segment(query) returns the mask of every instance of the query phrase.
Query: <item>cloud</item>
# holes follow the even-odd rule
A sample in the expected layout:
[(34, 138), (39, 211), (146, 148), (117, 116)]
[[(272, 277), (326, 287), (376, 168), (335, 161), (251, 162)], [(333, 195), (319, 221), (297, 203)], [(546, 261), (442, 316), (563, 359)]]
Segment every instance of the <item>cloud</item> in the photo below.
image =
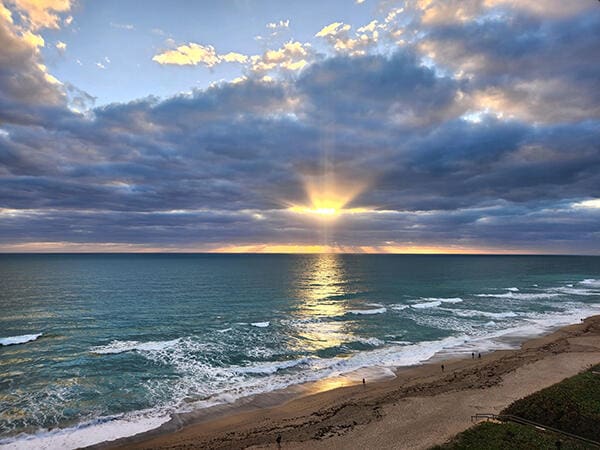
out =
[(190, 43), (186, 45), (179, 45), (176, 49), (165, 51), (154, 56), (152, 60), (162, 65), (170, 65), (187, 66), (201, 64), (208, 68), (212, 68), (221, 63), (230, 63), (247, 64), (250, 60), (249, 56), (236, 52), (231, 52), (224, 54), (218, 54), (213, 46), (209, 45), (203, 45), (194, 43)]
[(256, 55), (251, 57), (251, 71), (262, 73), (278, 69), (282, 69), (290, 71), (296, 71), (301, 69), (307, 65), (311, 50), (310, 44), (304, 43), (297, 41), (288, 41), (282, 45), (279, 49), (273, 50), (268, 50), (262, 55)]
[(339, 22), (334, 22), (322, 28), (319, 32), (315, 34), (315, 37), (320, 37), (335, 36), (343, 32), (349, 31), (352, 27), (350, 25)]
[(377, 47), (380, 39), (380, 33), (386, 33), (386, 37), (394, 36), (393, 30), (386, 23), (380, 24), (379, 20), (375, 19), (367, 24), (358, 28), (354, 34), (350, 35), (351, 26), (340, 22), (333, 23), (321, 29), (315, 36), (323, 38), (332, 46), (335, 52), (349, 54), (353, 56), (364, 55)]
[(56, 48), (61, 52), (62, 52), (66, 51), (67, 45), (67, 44), (61, 41), (57, 41), (55, 45)]
[(126, 30), (135, 30), (135, 26), (132, 24), (124, 24), (112, 22), (110, 22), (109, 25), (113, 28), (121, 29)]
[(218, 54), (214, 47), (192, 43), (180, 46), (173, 50), (166, 51), (154, 56), (153, 60), (160, 64), (181, 65), (195, 65), (202, 64), (210, 68), (222, 63), (237, 63), (243, 65), (250, 72), (259, 75), (265, 82), (272, 78), (266, 74), (275, 71), (285, 71), (289, 72), (298, 71), (308, 65), (312, 52), (310, 44), (290, 40), (277, 49), (267, 50), (261, 55), (248, 56), (237, 52), (231, 52), (224, 54)]
[(46, 67), (42, 62), (39, 48), (45, 45), (44, 39), (39, 35), (14, 23), (13, 18), (13, 13), (3, 5), (0, 5), (0, 70), (0, 123), (34, 123), (42, 121), (45, 114), (53, 108), (65, 105), (66, 96), (60, 85), (54, 77), (49, 74)]
[(275, 30), (278, 29), (285, 28), (289, 28), (290, 20), (288, 19), (286, 20), (281, 20), (277, 22), (271, 22), (266, 25), (266, 28)]
[(22, 18), (29, 26), (33, 30), (37, 30), (41, 28), (49, 28), (58, 29), (60, 26), (60, 14), (68, 12), (71, 8), (72, 4), (72, 0), (11, 0), (19, 12)]
[(190, 44), (178, 46), (175, 50), (167, 50), (154, 56), (151, 60), (163, 65), (177, 65), (181, 66), (186, 65), (193, 65), (202, 64), (209, 68), (213, 67), (221, 61), (213, 46), (210, 45), (206, 46), (194, 43), (188, 43)]
[[(323, 54), (301, 41), (289, 40), (260, 54), (221, 53), (207, 45), (202, 57), (180, 56), (201, 65), (238, 63), (246, 70), (232, 83), (223, 82), (165, 99), (151, 97), (93, 108), (93, 97), (67, 84), (50, 83), (34, 39), (27, 40), (2, 9), (0, 32), (0, 249), (54, 248), (163, 249), (353, 249), (359, 251), (400, 251), (404, 249), (472, 249), (600, 253), (600, 210), (595, 206), (600, 195), (600, 123), (597, 56), (599, 13), (586, 10), (547, 14), (514, 4), (463, 3), (463, 13), (478, 20), (464, 20), (444, 9), (427, 19), (417, 3), (382, 13), (355, 30), (338, 21), (319, 31), (334, 50)], [(311, 215), (288, 209), (291, 204), (311, 207), (312, 197), (326, 196), (339, 179), (364, 189), (342, 189), (353, 194), (345, 207), (355, 211), (326, 223)], [(367, 34), (370, 45), (349, 44)], [(404, 43), (397, 45), (394, 33), (402, 29)], [(168, 51), (197, 45), (190, 42)], [(347, 48), (334, 49), (339, 41)]]
[(600, 52), (596, 43), (600, 36), (600, 11), (596, 8), (596, 12), (554, 21), (546, 21), (526, 15), (516, 15), (509, 21), (491, 16), (464, 24), (441, 25), (433, 27), (419, 44), (421, 51), (441, 67), (447, 68), (457, 76), (469, 81), (469, 93), (474, 109), (499, 111), (508, 116), (530, 121), (548, 122), (582, 120), (588, 117), (597, 117), (600, 112), (600, 96), (594, 87), (598, 81), (597, 72), (590, 66), (590, 61), (600, 58)]
[(248, 60), (248, 56), (240, 53), (234, 52), (229, 52), (229, 53), (222, 55), (220, 55), (220, 59), (225, 62), (234, 62), (242, 64), (245, 64)]

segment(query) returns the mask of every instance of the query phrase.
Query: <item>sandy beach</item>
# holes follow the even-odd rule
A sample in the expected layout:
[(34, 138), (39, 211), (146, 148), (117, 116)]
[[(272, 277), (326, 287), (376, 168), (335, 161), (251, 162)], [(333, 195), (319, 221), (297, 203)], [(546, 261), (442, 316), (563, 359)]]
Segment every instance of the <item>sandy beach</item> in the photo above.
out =
[(397, 370), (395, 379), (341, 387), (320, 385), (316, 388), (328, 390), (296, 398), (274, 407), (266, 407), (258, 401), (225, 415), (221, 412), (214, 420), (207, 417), (181, 420), (165, 428), (143, 435), (102, 445), (103, 448), (167, 449), (211, 448), (277, 448), (276, 437), (281, 436), (282, 448), (299, 449), (350, 449), (384, 448), (421, 449), (442, 443), (471, 425), (471, 415), (478, 413), (498, 413), (513, 401), (575, 374), (592, 364), (600, 363), (600, 316), (593, 316), (581, 323), (565, 327), (548, 335), (526, 341), (518, 350), (496, 351), (474, 359), (456, 358)]

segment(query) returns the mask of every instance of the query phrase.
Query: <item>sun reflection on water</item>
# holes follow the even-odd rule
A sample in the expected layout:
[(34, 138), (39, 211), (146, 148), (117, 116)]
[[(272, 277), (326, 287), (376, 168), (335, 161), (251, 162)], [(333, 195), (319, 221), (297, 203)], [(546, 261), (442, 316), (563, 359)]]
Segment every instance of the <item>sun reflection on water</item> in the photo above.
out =
[(332, 254), (322, 254), (309, 258), (309, 266), (305, 270), (300, 293), (301, 302), (296, 313), (300, 316), (296, 326), (298, 349), (311, 350), (320, 350), (335, 347), (352, 340), (352, 334), (348, 329), (348, 323), (335, 319), (346, 314), (347, 304), (341, 297), (347, 293), (347, 281), (343, 265), (343, 259), (340, 255)]

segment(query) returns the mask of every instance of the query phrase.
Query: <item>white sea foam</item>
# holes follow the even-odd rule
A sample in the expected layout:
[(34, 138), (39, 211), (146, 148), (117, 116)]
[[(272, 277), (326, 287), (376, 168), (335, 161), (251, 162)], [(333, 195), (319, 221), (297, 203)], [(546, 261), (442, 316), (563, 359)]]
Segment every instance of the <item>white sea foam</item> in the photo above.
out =
[(216, 330), (217, 332), (222, 333), (226, 333), (232, 330), (232, 328), (225, 328), (227, 329), (222, 329)]
[(458, 303), (463, 302), (463, 299), (458, 297), (452, 298), (442, 298), (430, 297), (428, 298), (420, 298), (421, 302), (410, 305), (413, 308), (420, 309), (424, 309), (438, 307), (443, 303)]
[(390, 308), (398, 311), (406, 309), (410, 307), (409, 305), (395, 305)]
[(264, 321), (266, 322), (258, 322), (250, 323), (251, 326), (262, 328), (269, 327), (270, 323), (269, 321)]
[(6, 346), (13, 345), (22, 344), (33, 341), (39, 338), (44, 333), (39, 333), (37, 334), (32, 334), (15, 336), (0, 338), (0, 346)]
[(68, 428), (43, 431), (36, 434), (21, 434), (10, 438), (0, 439), (0, 448), (8, 450), (29, 450), (33, 449), (48, 450), (56, 449), (69, 450), (85, 447), (100, 443), (131, 436), (157, 428), (169, 420), (170, 416), (166, 413), (154, 415), (149, 411), (141, 411), (134, 413), (107, 417), (103, 417)]
[(476, 310), (458, 309), (453, 309), (443, 308), (443, 310), (452, 312), (454, 314), (460, 317), (487, 317), (497, 319), (511, 318), (518, 317), (517, 313), (511, 311), (503, 312), (493, 312)]
[(600, 280), (596, 279), (585, 279), (580, 282), (580, 284), (600, 288)]
[(356, 342), (360, 342), (360, 343), (376, 347), (384, 345), (385, 343), (384, 341), (374, 337), (368, 338), (357, 337), (353, 340)]
[(519, 288), (515, 287), (510, 287), (512, 288), (507, 288), (508, 291), (513, 292), (518, 292), (519, 290)]
[(539, 300), (553, 298), (562, 295), (561, 293), (557, 292), (550, 292), (528, 293), (514, 292), (509, 292), (504, 293), (484, 294), (476, 294), (475, 297), (490, 298), (508, 298), (518, 300)]
[(388, 308), (384, 307), (380, 307), (380, 308), (371, 309), (357, 310), (348, 310), (347, 313), (351, 314), (360, 315), (364, 315), (381, 314), (386, 312)]
[(257, 363), (246, 366), (235, 366), (231, 367), (231, 370), (236, 373), (243, 374), (262, 374), (260, 375), (273, 374), (281, 370), (282, 370), (298, 366), (304, 364), (308, 364), (310, 358), (301, 358), (292, 360), (275, 362)]
[(420, 309), (424, 309), (436, 307), (441, 306), (442, 302), (438, 300), (435, 301), (425, 302), (409, 305), (413, 308)]
[(93, 353), (100, 354), (115, 354), (132, 351), (147, 352), (163, 350), (174, 346), (180, 342), (181, 338), (167, 341), (150, 341), (146, 342), (132, 341), (123, 341), (115, 340), (106, 345), (93, 347), (89, 350)]

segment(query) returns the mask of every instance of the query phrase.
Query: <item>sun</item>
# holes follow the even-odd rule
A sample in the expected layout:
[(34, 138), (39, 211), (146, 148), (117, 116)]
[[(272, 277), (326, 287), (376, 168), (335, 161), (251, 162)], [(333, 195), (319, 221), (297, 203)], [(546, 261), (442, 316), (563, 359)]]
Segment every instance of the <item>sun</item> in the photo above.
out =
[(309, 214), (313, 214), (318, 216), (327, 217), (333, 217), (340, 214), (342, 210), (338, 210), (337, 208), (331, 207), (312, 207), (306, 206), (294, 205), (287, 209), (290, 211), (296, 213)]
[(289, 204), (288, 211), (301, 214), (311, 215), (324, 220), (330, 220), (345, 214), (354, 214), (369, 211), (365, 208), (346, 208), (366, 187), (365, 183), (356, 182), (351, 184), (344, 182), (337, 183), (331, 178), (324, 181), (311, 179), (305, 182), (305, 189), (308, 200), (306, 204)]

